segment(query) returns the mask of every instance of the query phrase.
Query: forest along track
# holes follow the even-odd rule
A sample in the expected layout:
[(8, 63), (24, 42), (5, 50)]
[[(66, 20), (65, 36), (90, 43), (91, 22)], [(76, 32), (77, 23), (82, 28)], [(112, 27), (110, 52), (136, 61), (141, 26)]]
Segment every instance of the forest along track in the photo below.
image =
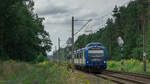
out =
[(101, 79), (107, 80), (111, 81), (116, 84), (150, 84), (150, 75), (139, 74), (127, 72), (115, 71), (107, 70), (102, 73), (100, 74), (93, 73), (89, 73), (81, 71), (78, 71), (84, 73), (85, 74), (89, 74), (89, 77), (91, 75)]
[(94, 76), (107, 78), (117, 83), (118, 82), (120, 84), (132, 84), (130, 83), (135, 84), (150, 84), (150, 75), (139, 74), (127, 72), (116, 71), (106, 70), (101, 74), (94, 74), (96, 75)]

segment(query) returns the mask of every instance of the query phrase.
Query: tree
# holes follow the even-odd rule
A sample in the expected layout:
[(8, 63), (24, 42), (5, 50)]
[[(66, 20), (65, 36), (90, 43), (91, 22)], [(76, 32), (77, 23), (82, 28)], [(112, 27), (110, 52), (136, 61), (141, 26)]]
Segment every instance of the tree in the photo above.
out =
[[(46, 52), (51, 50), (51, 45), (52, 45), (48, 32), (47, 33), (44, 29), (44, 27), (42, 24), (43, 18), (39, 18), (38, 15), (33, 13), (33, 8), (34, 4), (33, 0), (5, 0), (4, 2), (0, 3), (0, 7), (2, 10), (0, 17), (1, 21), (0, 22), (0, 35), (1, 33), (0, 40), (1, 38), (0, 47), (0, 53), (1, 51), (0, 57), (4, 57), (16, 60), (27, 61), (32, 61), (37, 58), (40, 54), (41, 53), (45, 56), (47, 56)], [(3, 53), (5, 54), (2, 54)]]
[(84, 46), (90, 42), (94, 42), (97, 41), (104, 45), (106, 47), (107, 51), (108, 60), (109, 59), (119, 60), (121, 59), (120, 52), (121, 54), (120, 48), (117, 41), (118, 37), (122, 37), (125, 43), (124, 46), (123, 55), (125, 59), (128, 59), (133, 58), (141, 60), (142, 48), (142, 30), (140, 26), (139, 27), (140, 23), (139, 20), (141, 13), (141, 11), (140, 11), (142, 7), (140, 2), (138, 1), (140, 0), (134, 0), (136, 1), (132, 1), (125, 7), (126, 6), (117, 7), (116, 5), (113, 11), (113, 19), (108, 19), (106, 24), (107, 24), (106, 26), (95, 33), (87, 35), (83, 35), (79, 36), (78, 40), (76, 42), (77, 47), (79, 48), (79, 46), (86, 47)]

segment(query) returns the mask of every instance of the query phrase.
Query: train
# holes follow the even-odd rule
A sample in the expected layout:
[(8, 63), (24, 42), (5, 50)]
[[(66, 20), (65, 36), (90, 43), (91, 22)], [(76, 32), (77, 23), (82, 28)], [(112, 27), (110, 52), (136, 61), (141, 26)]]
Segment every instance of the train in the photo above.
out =
[(106, 49), (101, 43), (97, 42), (95, 42), (87, 44), (84, 48), (80, 48), (80, 49), (74, 51), (74, 57), (73, 61), (74, 60), (73, 62), (76, 69), (78, 69), (90, 72), (97, 72), (101, 73), (103, 71), (107, 68), (107, 62)]

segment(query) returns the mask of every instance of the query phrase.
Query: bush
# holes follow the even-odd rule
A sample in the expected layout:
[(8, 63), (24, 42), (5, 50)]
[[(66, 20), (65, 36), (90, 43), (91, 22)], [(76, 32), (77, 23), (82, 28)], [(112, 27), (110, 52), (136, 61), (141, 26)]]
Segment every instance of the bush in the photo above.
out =
[(36, 62), (44, 62), (42, 61), (46, 60), (46, 58), (41, 52), (40, 55), (37, 57)]
[[(34, 65), (26, 63), (19, 63), (14, 61), (12, 62), (1, 62), (0, 65), (1, 66), (0, 70), (0, 84), (3, 84), (7, 83), (11, 84), (12, 82), (24, 84), (38, 84), (36, 83), (41, 84), (69, 84), (69, 81), (67, 79), (69, 78), (70, 74), (70, 72), (68, 72), (66, 67), (64, 66), (59, 66), (55, 64), (52, 64), (46, 61), (42, 62), (38, 64), (34, 64)], [(3, 83), (1, 81), (5, 81)], [(8, 81), (9, 79), (9, 83)]]
[[(139, 73), (150, 74), (150, 62), (148, 60), (146, 61), (147, 65), (147, 72), (144, 72), (143, 66), (143, 62), (139, 61), (140, 60), (131, 59), (129, 60), (124, 60), (124, 64), (123, 68), (125, 72), (132, 72)], [(121, 61), (108, 61), (107, 64), (107, 69), (112, 70), (121, 70)]]

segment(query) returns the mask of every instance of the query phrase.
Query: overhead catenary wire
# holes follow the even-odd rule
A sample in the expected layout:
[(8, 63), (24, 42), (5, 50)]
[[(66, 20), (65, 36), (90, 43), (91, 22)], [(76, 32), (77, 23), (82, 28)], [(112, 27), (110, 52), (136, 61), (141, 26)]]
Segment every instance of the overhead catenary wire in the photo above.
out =
[(85, 28), (88, 23), (92, 21), (92, 19), (89, 19), (91, 20), (87, 20), (89, 21), (81, 27), (79, 31), (74, 34), (75, 35), (79, 33), (80, 31), (81, 33), (81, 30)]
[[(112, 16), (112, 11), (111, 11), (109, 12), (108, 13), (104, 15), (99, 18), (92, 18), (92, 20), (102, 20), (100, 21), (105, 23), (95, 24), (91, 25), (90, 28), (94, 28), (92, 27), (97, 26), (99, 27), (94, 29), (99, 29), (100, 27), (101, 25), (101, 27), (104, 26), (105, 26), (106, 22), (104, 21), (102, 21), (110, 16)], [(122, 3), (123, 3), (122, 6), (124, 6), (128, 4), (130, 2), (135, 0), (131, 0), (127, 2), (123, 1), (119, 2)], [(82, 30), (84, 29), (86, 25), (85, 25)], [(126, 3), (124, 3), (124, 2), (125, 2)], [(80, 29), (80, 31), (81, 31), (81, 30)], [(78, 33), (79, 33), (79, 32), (78, 31)]]
[[(95, 20), (100, 20), (102, 23), (103, 21), (103, 23), (97, 24), (97, 23), (90, 26), (90, 25), (87, 24), (89, 24), (90, 21), (88, 20), (73, 20), (76, 21), (88, 21), (86, 24), (81, 27), (82, 28), (78, 30), (74, 35), (78, 35), (82, 30), (86, 28), (87, 25), (90, 27), (88, 28), (92, 28), (97, 26), (99, 27), (94, 29), (99, 29), (101, 25), (102, 26), (106, 24), (107, 23), (103, 20), (105, 19), (110, 15), (111, 17), (112, 11), (109, 12), (106, 12), (108, 13), (104, 15), (99, 18), (92, 18), (92, 20), (90, 19), (92, 21)], [(127, 2), (123, 0), (124, 1), (119, 2), (124, 4), (122, 4), (120, 5), (124, 6), (130, 2), (128, 1), (129, 2)], [(63, 44), (61, 45), (64, 46), (67, 44), (65, 43)], [(129, 1), (134, 1), (135, 0), (131, 0)], [(59, 23), (57, 24), (62, 24), (63, 23)], [(53, 24), (52, 22), (51, 24)], [(54, 23), (56, 24), (58, 23)], [(64, 22), (63, 24), (65, 24)], [(124, 2), (125, 2), (126, 3), (124, 3)], [(106, 23), (104, 23), (104, 22), (105, 22)]]

